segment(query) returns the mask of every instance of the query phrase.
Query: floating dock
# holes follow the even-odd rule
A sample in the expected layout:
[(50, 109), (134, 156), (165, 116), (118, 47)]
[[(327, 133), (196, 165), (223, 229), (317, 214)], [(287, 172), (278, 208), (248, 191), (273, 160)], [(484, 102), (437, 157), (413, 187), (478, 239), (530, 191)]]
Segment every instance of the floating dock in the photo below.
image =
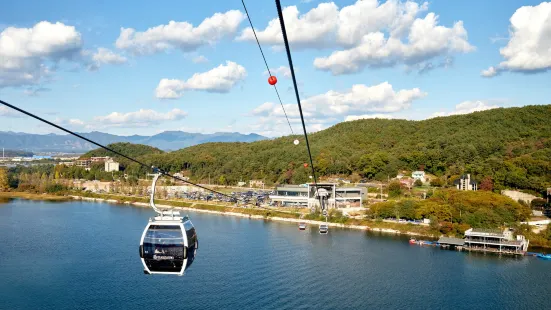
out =
[(408, 243), (419, 245), (437, 246), (444, 249), (453, 249), (459, 251), (469, 251), (513, 255), (523, 255), (536, 256), (545, 259), (551, 259), (549, 255), (545, 256), (540, 253), (527, 252), (529, 241), (524, 238), (524, 236), (519, 235), (513, 238), (512, 231), (508, 229), (503, 231), (497, 230), (470, 229), (465, 232), (466, 239), (454, 238), (443, 236), (436, 242), (412, 239)]

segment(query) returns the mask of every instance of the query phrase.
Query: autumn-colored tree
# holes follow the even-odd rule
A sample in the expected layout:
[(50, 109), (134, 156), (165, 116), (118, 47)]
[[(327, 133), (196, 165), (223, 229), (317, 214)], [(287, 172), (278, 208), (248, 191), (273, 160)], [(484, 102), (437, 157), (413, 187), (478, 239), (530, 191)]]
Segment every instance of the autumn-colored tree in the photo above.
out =
[(436, 187), (442, 187), (444, 185), (444, 181), (440, 178), (434, 178), (430, 180), (430, 185)]
[(446, 235), (452, 231), (453, 231), (453, 224), (449, 222), (442, 222), (439, 229), (442, 234)]
[(7, 171), (4, 169), (0, 169), (0, 191), (7, 191), (9, 188), (9, 183)]
[(482, 190), (489, 191), (493, 191), (493, 181), (491, 177), (489, 176), (487, 176), (481, 181), (480, 186), (479, 188)]

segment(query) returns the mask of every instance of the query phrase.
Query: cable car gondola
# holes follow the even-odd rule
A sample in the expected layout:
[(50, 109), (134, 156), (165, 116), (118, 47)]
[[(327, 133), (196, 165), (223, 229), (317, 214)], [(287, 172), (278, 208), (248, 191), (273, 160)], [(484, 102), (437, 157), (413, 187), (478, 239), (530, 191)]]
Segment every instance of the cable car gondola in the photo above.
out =
[(194, 227), (188, 216), (181, 217), (179, 211), (169, 210), (161, 210), (156, 207), (154, 203), (155, 186), (157, 181), (161, 174), (159, 172), (155, 177), (153, 181), (150, 199), (150, 206), (157, 212), (158, 216), (151, 218), (145, 228), (141, 238), (139, 250), (145, 274), (172, 274), (182, 276), (185, 270), (189, 268), (195, 259), (198, 246), (198, 238)]

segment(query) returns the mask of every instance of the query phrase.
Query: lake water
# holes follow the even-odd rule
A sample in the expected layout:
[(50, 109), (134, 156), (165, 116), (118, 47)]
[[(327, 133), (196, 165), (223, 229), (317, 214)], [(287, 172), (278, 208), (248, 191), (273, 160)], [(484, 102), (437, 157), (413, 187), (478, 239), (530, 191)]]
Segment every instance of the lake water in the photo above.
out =
[(183, 277), (144, 275), (137, 248), (143, 229), (153, 211), (149, 209), (103, 203), (77, 202), (54, 203), (14, 200), (0, 205), (0, 309), (7, 309), (222, 309), (454, 309), (526, 309), (530, 308), (551, 309), (551, 300), (548, 296), (551, 278), (551, 262), (529, 257), (515, 258), (457, 252), (409, 245), (406, 238), (368, 234), (360, 231), (332, 229), (328, 235), (319, 235), (315, 226), (301, 232), (292, 224), (188, 212), (198, 232), (200, 244), (197, 259)]

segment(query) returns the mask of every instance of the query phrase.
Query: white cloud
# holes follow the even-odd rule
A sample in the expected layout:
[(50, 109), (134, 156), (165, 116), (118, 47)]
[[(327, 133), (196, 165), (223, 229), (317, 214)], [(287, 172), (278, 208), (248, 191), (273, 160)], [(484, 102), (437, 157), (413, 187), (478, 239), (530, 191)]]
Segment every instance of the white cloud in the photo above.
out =
[(25, 116), (21, 113), (4, 106), (0, 106), (0, 117), (6, 117), (15, 118), (19, 118)]
[[(307, 125), (313, 128), (325, 128), (331, 124), (343, 119), (350, 120), (354, 118), (370, 117), (366, 114), (383, 117), (388, 117), (387, 113), (396, 112), (409, 108), (413, 101), (425, 97), (426, 93), (417, 88), (395, 91), (390, 83), (386, 82), (373, 86), (368, 86), (361, 84), (353, 85), (351, 89), (343, 92), (332, 91), (307, 98), (302, 101), (303, 112)], [(283, 109), (280, 104), (267, 102), (251, 110), (251, 115), (260, 118), (256, 128), (263, 132), (273, 131), (288, 132), (288, 126)], [(300, 115), (296, 104), (283, 104), (291, 123), (300, 128)]]
[(316, 115), (323, 115), (327, 116), (334, 115), (342, 115), (371, 112), (394, 112), (409, 108), (412, 101), (425, 97), (427, 94), (423, 92), (418, 88), (406, 90), (394, 91), (392, 85), (386, 82), (373, 86), (368, 86), (361, 84), (353, 85), (351, 89), (345, 92), (340, 92), (330, 91), (326, 93), (308, 98), (304, 102), (304, 110)]
[(461, 21), (457, 22), (450, 28), (438, 25), (438, 18), (434, 13), (430, 13), (423, 19), (416, 19), (409, 30), (406, 44), (400, 38), (391, 36), (387, 38), (382, 32), (373, 32), (365, 35), (359, 45), (350, 49), (334, 52), (330, 56), (315, 58), (314, 65), (318, 70), (329, 71), (334, 75), (348, 74), (360, 71), (367, 66), (374, 67), (384, 67), (393, 66), (398, 63), (403, 63), (407, 65), (411, 65), (424, 63), (435, 57), (450, 55), (456, 53), (467, 53), (473, 51), (474, 47), (467, 42), (467, 33)]
[(486, 77), (492, 77), (498, 74), (499, 73), (497, 69), (494, 67), (492, 66), (487, 69), (488, 70), (484, 70), (481, 72), (481, 76)]
[(160, 124), (165, 121), (171, 121), (180, 120), (186, 117), (187, 113), (179, 109), (174, 109), (168, 112), (164, 113), (149, 109), (140, 109), (139, 111), (125, 113), (113, 112), (105, 116), (99, 116), (94, 118), (94, 122), (101, 126), (114, 127), (142, 127)]
[[(87, 124), (83, 121), (79, 119), (74, 118), (70, 119), (67, 119), (56, 117), (54, 121), (53, 120), (54, 123), (66, 128), (73, 130), (93, 129), (96, 128), (92, 126)], [(45, 125), (48, 126), (49, 128), (49, 125)]]
[[(330, 3), (322, 3), (305, 14), (299, 16), (299, 12), (297, 6), (291, 6), (283, 8), (283, 14), (289, 41), (293, 48), (316, 48), (325, 47), (333, 45), (335, 33), (335, 26), (338, 20), (338, 7), (332, 2)], [(267, 27), (263, 30), (257, 30), (256, 33), (260, 42), (265, 44), (278, 45), (282, 45), (283, 41), (279, 19), (275, 18), (270, 21)], [(248, 26), (237, 39), (244, 41), (255, 41), (252, 29)]]
[(482, 72), (482, 75), (488, 77), (494, 76), (502, 71), (524, 72), (525, 73), (546, 71), (551, 69), (551, 2), (543, 2), (536, 6), (524, 6), (517, 9), (510, 19), (510, 37), (506, 46), (500, 49), (500, 54), (505, 60), (498, 65)]
[[(413, 1), (405, 1), (391, 0), (381, 3), (377, 0), (362, 0), (340, 9), (333, 3), (322, 3), (301, 16), (296, 6), (289, 6), (283, 10), (291, 46), (296, 49), (337, 47), (345, 48), (326, 57), (317, 58), (314, 63), (315, 67), (321, 70), (331, 71), (334, 75), (353, 73), (361, 70), (366, 66), (379, 67), (392, 66), (398, 63), (403, 63), (409, 66), (421, 64), (424, 68), (429, 60), (439, 57), (449, 57), (453, 54), (471, 52), (475, 48), (468, 43), (467, 34), (462, 21), (458, 21), (450, 28), (438, 24), (438, 16), (430, 12), (423, 18), (417, 18), (420, 14), (428, 10), (428, 2), (420, 4)], [(270, 21), (264, 30), (256, 31), (261, 43), (282, 46), (282, 37), (278, 18)], [(255, 41), (251, 28), (246, 28), (237, 40)]]
[[(268, 137), (275, 137), (285, 135), (290, 135), (291, 133), (289, 126), (285, 118), (271, 117), (262, 116), (256, 118), (256, 122), (239, 132), (253, 132)], [(318, 119), (312, 118), (307, 120), (306, 125), (308, 133), (320, 131), (329, 127), (339, 120), (335, 118)], [(295, 134), (302, 134), (302, 126), (299, 118), (291, 118), (290, 121)]]
[(73, 26), (69, 26), (59, 22), (53, 23), (47, 21), (43, 21), (36, 24), (31, 28), (23, 28), (9, 27), (4, 29), (0, 34), (0, 87), (38, 84), (50, 75), (51, 71), (48, 64), (56, 64), (63, 60), (73, 61), (77, 61), (81, 58), (82, 46), (81, 34)]
[(85, 124), (82, 120), (78, 119), (70, 119), (68, 120), (68, 124), (69, 124), (77, 126), (83, 126)]
[(208, 60), (205, 56), (201, 55), (200, 55), (196, 57), (194, 57), (192, 61), (195, 63), (204, 63), (208, 62)]
[[(277, 77), (282, 77), (280, 76), (287, 78), (291, 78), (291, 71), (289, 67), (285, 66), (281, 66), (278, 68), (272, 68), (270, 69), (271, 73)], [(263, 72), (265, 73), (263, 74), (267, 75), (269, 74), (267, 70)]]
[(456, 106), (454, 111), (450, 112), (437, 112), (433, 113), (432, 117), (447, 116), (453, 115), (468, 114), (474, 112), (488, 110), (493, 109), (501, 107), (491, 103), (487, 100), (479, 100), (477, 101), (465, 101), (460, 103)]
[(345, 118), (345, 121), (353, 121), (363, 119), (377, 119), (375, 118), (384, 119), (390, 119), (394, 118), (392, 115), (388, 114), (367, 114), (365, 115), (350, 115)]
[(137, 55), (141, 55), (152, 54), (176, 48), (185, 52), (192, 51), (203, 45), (212, 44), (221, 39), (235, 34), (239, 25), (246, 16), (238, 10), (231, 10), (224, 13), (217, 13), (206, 19), (196, 27), (187, 22), (181, 22), (171, 21), (166, 25), (161, 25), (148, 29), (143, 32), (139, 32), (132, 28), (122, 28), (116, 43), (117, 48), (127, 50)]
[(253, 108), (252, 114), (255, 115), (266, 115), (271, 113), (276, 105), (274, 103), (270, 102), (266, 102), (262, 104), (254, 109)]
[(416, 16), (420, 13), (428, 9), (428, 3), (425, 2), (421, 5), (412, 1), (401, 2), (392, 0), (381, 3), (377, 0), (369, 0), (365, 1), (357, 1), (355, 4), (342, 8), (339, 14), (339, 21), (337, 33), (337, 37), (338, 41), (348, 45), (355, 45), (360, 42), (365, 35), (375, 32), (384, 31), (390, 33), (392, 37), (400, 37), (406, 35), (409, 29), (414, 23)]
[(162, 79), (159, 83), (156, 89), (156, 97), (162, 99), (174, 99), (182, 97), (185, 90), (200, 90), (209, 92), (222, 93), (229, 92), (234, 85), (243, 80), (244, 80), (247, 75), (246, 69), (242, 66), (234, 62), (228, 61), (227, 60), (226, 65), (221, 64), (221, 65), (206, 72), (202, 73), (196, 73), (186, 81), (174, 79)]
[(41, 87), (37, 88), (29, 88), (24, 91), (24, 94), (28, 95), (26, 96), (31, 96), (35, 97), (40, 95), (40, 93), (52, 91), (50, 90), (52, 89)]
[(98, 48), (97, 52), (93, 54), (92, 58), (96, 63), (101, 64), (122, 64), (127, 62), (127, 58), (119, 54), (117, 54), (110, 50), (106, 48), (100, 48), (102, 47)]

